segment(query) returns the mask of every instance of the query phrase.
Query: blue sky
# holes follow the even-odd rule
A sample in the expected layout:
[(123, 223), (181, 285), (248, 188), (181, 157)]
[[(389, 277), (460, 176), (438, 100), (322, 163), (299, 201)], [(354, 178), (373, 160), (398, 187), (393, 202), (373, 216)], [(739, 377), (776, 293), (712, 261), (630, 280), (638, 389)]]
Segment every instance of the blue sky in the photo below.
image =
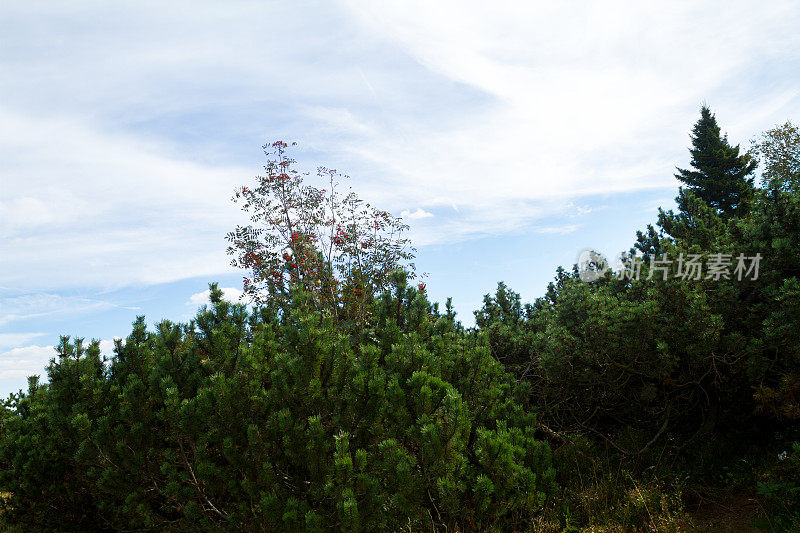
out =
[(620, 3), (350, 2), (68, 2), (28, 2), (6, 2), (0, 9), (0, 395), (25, 387), (25, 375), (41, 372), (61, 334), (100, 339), (108, 352), (114, 336), (125, 337), (136, 315), (185, 321), (202, 302), (209, 281), (219, 281), (234, 297), (242, 276), (229, 266), (224, 236), (241, 218), (230, 199), (234, 186), (248, 183), (265, 162), (260, 146), (275, 139), (299, 141), (298, 164), (309, 171), (322, 164), (347, 172), (361, 197), (407, 218), (433, 300), (452, 296), (461, 318), (469, 324), (484, 295), (503, 279), (529, 301), (542, 294), (558, 265), (571, 266), (580, 250), (590, 246), (612, 255), (631, 246), (635, 232), (654, 220), (658, 205), (669, 207), (677, 190), (673, 167), (687, 164), (688, 135), (702, 102), (708, 102), (732, 141), (746, 146), (756, 134), (788, 119), (800, 120), (800, 11), (794, 2), (672, 2), (655, 7)]

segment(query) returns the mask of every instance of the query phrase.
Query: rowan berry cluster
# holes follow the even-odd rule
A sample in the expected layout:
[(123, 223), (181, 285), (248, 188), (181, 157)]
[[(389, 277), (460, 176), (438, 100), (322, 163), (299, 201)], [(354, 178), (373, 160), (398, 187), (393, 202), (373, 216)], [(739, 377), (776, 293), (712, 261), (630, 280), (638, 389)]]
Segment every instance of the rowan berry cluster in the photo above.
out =
[[(243, 290), (256, 303), (288, 298), (292, 288), (300, 288), (311, 296), (315, 306), (336, 316), (365, 317), (367, 301), (387, 287), (392, 273), (399, 270), (413, 271), (414, 250), (402, 235), (408, 228), (401, 220), (364, 202), (354, 192), (340, 193), (345, 176), (332, 169), (319, 167), (315, 176), (325, 185), (319, 188), (312, 184), (308, 173), (301, 173), (294, 168), (296, 161), (288, 156), (289, 143), (278, 141), (264, 146), (268, 159), (265, 175), (257, 177), (257, 187), (239, 187), (233, 198), (249, 216), (251, 224), (240, 226), (226, 236), (229, 242), (228, 253), (234, 257), (232, 265), (248, 270)], [(424, 283), (419, 290), (424, 291)]]

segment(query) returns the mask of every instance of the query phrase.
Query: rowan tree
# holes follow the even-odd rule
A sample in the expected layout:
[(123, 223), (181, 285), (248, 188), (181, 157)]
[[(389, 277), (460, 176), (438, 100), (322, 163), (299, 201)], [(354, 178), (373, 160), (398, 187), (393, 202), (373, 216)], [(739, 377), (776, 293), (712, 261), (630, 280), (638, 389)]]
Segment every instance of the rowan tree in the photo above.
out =
[(280, 140), (263, 147), (268, 158), (265, 175), (257, 177), (255, 186), (238, 188), (233, 198), (249, 216), (251, 224), (239, 226), (227, 236), (230, 243), (228, 253), (233, 256), (232, 265), (248, 270), (248, 275), (244, 279), (244, 292), (258, 304), (283, 305), (288, 301), (292, 288), (302, 288), (314, 308), (333, 317), (335, 321), (349, 320), (362, 324), (367, 320), (371, 299), (389, 287), (392, 272), (406, 269), (413, 275), (414, 250), (404, 233), (409, 227), (400, 219), (363, 201), (351, 190), (341, 192), (343, 180), (348, 179), (335, 170), (322, 167), (317, 168), (318, 186), (310, 185), (308, 174), (303, 174), (295, 168), (296, 161), (287, 155), (291, 145)]

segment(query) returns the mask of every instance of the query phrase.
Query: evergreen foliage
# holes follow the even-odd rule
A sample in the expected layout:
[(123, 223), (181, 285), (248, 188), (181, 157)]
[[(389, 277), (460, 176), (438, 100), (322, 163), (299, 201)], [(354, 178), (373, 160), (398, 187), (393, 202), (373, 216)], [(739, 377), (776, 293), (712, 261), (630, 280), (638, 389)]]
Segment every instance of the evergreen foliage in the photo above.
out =
[(212, 306), (202, 309), (190, 324), (160, 323), (150, 332), (140, 318), (106, 370), (96, 344), (62, 339), (58, 356), (48, 368), (49, 385), (32, 381), (27, 393), (12, 397), (0, 442), (0, 456), (5, 459), (0, 484), (11, 496), (4, 502), (8, 519), (28, 527), (61, 529), (262, 530), (327, 530), (366, 531), (447, 526), (465, 529), (505, 529), (523, 525), (542, 508), (554, 485), (548, 445), (534, 439), (535, 418), (517, 399), (526, 399), (483, 343), (468, 341), (451, 319), (436, 312), (418, 290), (404, 286), (402, 277), (396, 286), (400, 301), (387, 294), (379, 300), (374, 330), (356, 345), (327, 319), (294, 304), (278, 314), (263, 308), (249, 313), (244, 305), (227, 303), (212, 284)]
[[(705, 104), (701, 109), (701, 117), (694, 126), (692, 134), (691, 163), (692, 169), (678, 169), (677, 178), (686, 185), (686, 189), (725, 217), (743, 213), (753, 192), (753, 179), (751, 175), (756, 166), (756, 162), (751, 160), (747, 155), (739, 155), (739, 146), (731, 146), (728, 141), (721, 133), (715, 117)], [(679, 199), (679, 208), (684, 211), (684, 206)]]
[[(490, 336), (494, 355), (516, 373), (518, 379), (531, 381), (540, 421), (558, 432), (586, 434), (637, 465), (670, 469), (677, 459), (688, 463), (694, 475), (702, 479), (751, 446), (769, 446), (769, 435), (792, 435), (800, 418), (800, 255), (800, 192), (798, 188), (800, 152), (797, 129), (789, 123), (766, 133), (748, 157), (740, 156), (720, 135), (715, 119), (705, 107), (694, 131), (693, 165), (698, 171), (681, 174), (692, 187), (680, 191), (678, 213), (660, 211), (658, 227), (640, 233), (630, 259), (644, 258), (638, 280), (612, 273), (592, 284), (582, 283), (576, 272), (559, 271), (547, 294), (509, 322), (499, 304), (513, 294), (516, 310), (520, 308), (519, 297), (501, 283), (495, 296), (485, 296), (483, 309), (477, 313), (479, 329)], [(676, 278), (678, 259), (702, 253), (704, 265), (716, 253), (751, 257), (762, 255), (758, 278)], [(757, 157), (763, 165), (763, 187), (750, 189), (748, 176)], [(651, 259), (672, 258), (669, 276), (651, 269)], [(734, 184), (724, 195), (718, 183), (724, 178)]]
[[(338, 196), (334, 172), (322, 170), (330, 189), (309, 187), (285, 154), (288, 144), (277, 142), (265, 177), (235, 193), (253, 222), (229, 234), (234, 264), (246, 268), (245, 291), (254, 305), (227, 303), (213, 283), (210, 302), (186, 325), (162, 321), (149, 331), (142, 316), (109, 361), (101, 357), (98, 343), (63, 337), (47, 370), (47, 383), (31, 377), (27, 391), (11, 395), (0, 412), (0, 498), (3, 522), (26, 530), (263, 531), (525, 530), (570, 531), (580, 527), (619, 530), (687, 530), (686, 504), (706, 487), (736, 482), (759, 494), (774, 515), (773, 527), (787, 529), (799, 526), (797, 477), (800, 467), (800, 387), (800, 132), (791, 122), (767, 131), (744, 156), (729, 144), (706, 106), (692, 134), (691, 170), (681, 170), (677, 212), (659, 210), (658, 222), (639, 234), (625, 261), (643, 260), (638, 278), (610, 272), (594, 283), (582, 282), (577, 269), (560, 269), (542, 297), (529, 304), (502, 282), (475, 313), (476, 328), (464, 329), (448, 300), (443, 313), (427, 299), (425, 283), (413, 284), (413, 251), (403, 237), (404, 223), (363, 203), (353, 194)], [(758, 277), (676, 277), (677, 260), (665, 275), (654, 261), (699, 255), (707, 266), (711, 254), (762, 256)], [(761, 186), (753, 186), (754, 162), (761, 163)]]

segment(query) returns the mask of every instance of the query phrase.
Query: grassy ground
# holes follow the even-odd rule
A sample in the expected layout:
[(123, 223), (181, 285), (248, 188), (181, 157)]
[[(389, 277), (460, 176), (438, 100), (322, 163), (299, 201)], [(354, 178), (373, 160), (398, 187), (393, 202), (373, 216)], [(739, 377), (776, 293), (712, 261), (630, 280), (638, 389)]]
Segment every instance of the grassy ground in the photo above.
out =
[[(631, 531), (654, 532), (771, 532), (786, 531), (771, 519), (763, 499), (754, 493), (737, 490), (710, 490), (699, 496), (696, 504), (685, 504), (681, 492), (656, 481), (642, 482), (622, 470), (597, 476), (597, 470), (579, 468), (567, 474), (576, 474), (582, 469), (579, 479), (572, 479), (573, 485), (565, 487), (557, 500), (533, 525), (532, 532), (627, 532)], [(21, 533), (25, 529), (5, 524), (0, 515), (0, 531), (7, 533)]]

